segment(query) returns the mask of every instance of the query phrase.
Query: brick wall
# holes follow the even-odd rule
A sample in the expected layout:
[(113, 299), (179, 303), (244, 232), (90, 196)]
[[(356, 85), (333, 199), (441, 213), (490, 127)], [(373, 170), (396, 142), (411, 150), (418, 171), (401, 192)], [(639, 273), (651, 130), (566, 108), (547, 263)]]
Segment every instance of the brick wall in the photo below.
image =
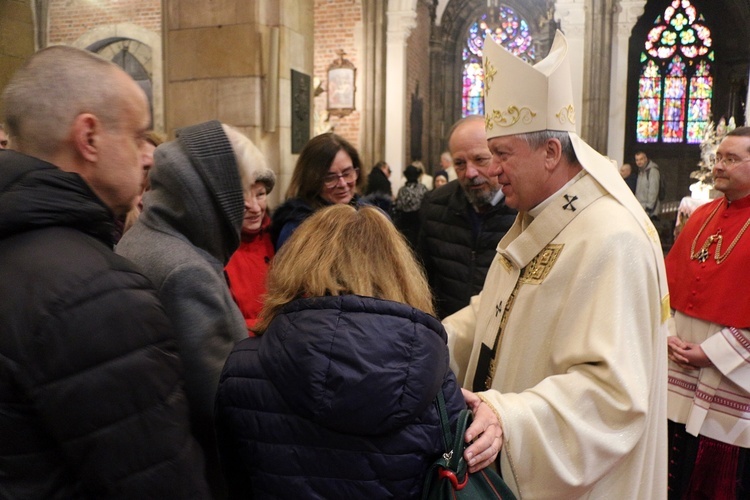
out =
[[(359, 72), (361, 67), (355, 42), (355, 29), (361, 29), (362, 15), (362, 6), (360, 0), (315, 0), (314, 7), (314, 35), (315, 43), (314, 76), (322, 81), (324, 90), (327, 82), (327, 69), (338, 57), (338, 50), (345, 50), (344, 58), (352, 62)], [(335, 132), (351, 142), (355, 147), (359, 148), (360, 110), (356, 110), (346, 117), (329, 117), (329, 123), (335, 127)], [(313, 100), (315, 109), (319, 115), (325, 114), (327, 98), (325, 91)], [(356, 102), (362, 89), (358, 88), (355, 97)]]
[(70, 44), (90, 30), (98, 26), (125, 23), (131, 23), (156, 32), (161, 32), (161, 0), (101, 0), (94, 2), (87, 0), (51, 0), (49, 7), (49, 25), (48, 44)]

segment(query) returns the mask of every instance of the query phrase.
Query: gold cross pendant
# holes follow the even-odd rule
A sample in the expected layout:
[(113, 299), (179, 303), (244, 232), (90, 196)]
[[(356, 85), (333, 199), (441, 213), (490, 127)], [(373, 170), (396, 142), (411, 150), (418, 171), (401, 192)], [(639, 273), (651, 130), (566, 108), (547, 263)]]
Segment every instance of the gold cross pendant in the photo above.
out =
[(704, 248), (699, 252), (697, 256), (697, 260), (702, 263), (704, 263), (709, 258), (709, 254), (708, 250)]

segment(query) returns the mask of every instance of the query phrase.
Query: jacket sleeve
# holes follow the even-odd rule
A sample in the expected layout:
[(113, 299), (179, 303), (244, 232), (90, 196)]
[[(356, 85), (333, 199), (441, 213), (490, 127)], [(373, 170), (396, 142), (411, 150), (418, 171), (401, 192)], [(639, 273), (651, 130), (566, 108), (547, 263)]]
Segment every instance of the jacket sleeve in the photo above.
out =
[(169, 316), (173, 323), (178, 340), (180, 356), (185, 366), (186, 389), (197, 436), (213, 427), (213, 414), (215, 395), (224, 363), (235, 344), (247, 336), (247, 328), (241, 313), (232, 299), (223, 275), (204, 265), (184, 264), (172, 270), (160, 288), (160, 295)]
[(750, 330), (725, 327), (701, 343), (701, 347), (714, 365), (726, 377), (750, 394), (750, 339)]
[(236, 423), (244, 409), (244, 403), (243, 394), (255, 394), (257, 389), (242, 370), (259, 369), (259, 365), (254, 366), (250, 363), (259, 363), (257, 358), (251, 359), (243, 349), (237, 348), (229, 356), (223, 370), (217, 392), (215, 408), (215, 424), (217, 439), (217, 446), (224, 478), (227, 483), (228, 499), (248, 499), (253, 498), (253, 491), (251, 475), (239, 450), (243, 440), (249, 439), (241, 433), (248, 428)]
[(46, 340), (33, 347), (37, 352), (27, 358), (35, 364), (27, 366), (30, 381), (29, 394), (37, 407), (42, 424), (61, 448), (66, 462), (79, 477), (87, 496), (103, 498), (175, 497), (186, 498), (202, 498), (208, 495), (203, 469), (203, 460), (197, 444), (191, 436), (186, 398), (183, 390), (182, 369), (170, 324), (154, 292), (145, 277), (131, 272), (117, 272), (120, 278), (113, 280), (111, 273), (102, 273), (90, 283), (76, 284), (86, 295), (72, 294), (51, 307), (49, 317), (40, 323), (36, 338)]
[(660, 181), (660, 172), (658, 168), (652, 168), (648, 172), (648, 193), (647, 197), (648, 201), (648, 210), (653, 210), (656, 206), (658, 201), (658, 197)]

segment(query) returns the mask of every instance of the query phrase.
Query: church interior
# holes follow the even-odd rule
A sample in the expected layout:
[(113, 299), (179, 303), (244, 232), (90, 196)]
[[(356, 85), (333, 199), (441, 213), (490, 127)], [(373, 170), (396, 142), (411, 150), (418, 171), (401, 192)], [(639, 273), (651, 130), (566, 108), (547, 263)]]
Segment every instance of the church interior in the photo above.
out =
[(704, 162), (727, 128), (746, 124), (750, 57), (750, 0), (126, 0), (0, 0), (0, 90), (29, 55), (48, 45), (63, 44), (91, 50), (121, 65), (145, 90), (150, 100), (153, 128), (171, 139), (178, 128), (214, 118), (237, 127), (258, 145), (278, 175), (280, 188), (272, 192), (271, 207), (281, 202), (298, 154), (310, 136), (333, 130), (358, 147), (366, 170), (382, 159), (392, 167), (396, 187), (405, 167), (419, 159), (430, 173), (437, 169), (450, 125), (463, 116), (483, 113), (482, 46), (487, 35), (532, 65), (546, 56), (556, 29), (565, 33), (570, 47), (575, 98), (576, 127), (582, 138), (616, 164), (633, 163), (635, 153), (642, 151), (658, 164), (666, 183), (662, 237), (668, 241), (685, 199), (711, 195)]

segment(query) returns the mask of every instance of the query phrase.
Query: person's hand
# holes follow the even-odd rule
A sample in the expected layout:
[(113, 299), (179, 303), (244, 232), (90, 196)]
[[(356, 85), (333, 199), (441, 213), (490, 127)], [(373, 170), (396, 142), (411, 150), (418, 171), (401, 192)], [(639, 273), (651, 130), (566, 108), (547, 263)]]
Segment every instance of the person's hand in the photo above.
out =
[(692, 343), (684, 341), (678, 337), (674, 336), (667, 337), (668, 349), (668, 356), (670, 360), (685, 368), (690, 368), (694, 369), (713, 366), (713, 364), (707, 356), (699, 344)]
[(503, 434), (501, 425), (495, 412), (474, 393), (462, 388), (463, 394), (467, 404), (474, 414), (474, 420), (467, 430), (465, 436), (465, 442), (472, 444), (464, 451), (464, 457), (469, 467), (469, 472), (474, 473), (486, 467), (495, 461), (503, 443)]

